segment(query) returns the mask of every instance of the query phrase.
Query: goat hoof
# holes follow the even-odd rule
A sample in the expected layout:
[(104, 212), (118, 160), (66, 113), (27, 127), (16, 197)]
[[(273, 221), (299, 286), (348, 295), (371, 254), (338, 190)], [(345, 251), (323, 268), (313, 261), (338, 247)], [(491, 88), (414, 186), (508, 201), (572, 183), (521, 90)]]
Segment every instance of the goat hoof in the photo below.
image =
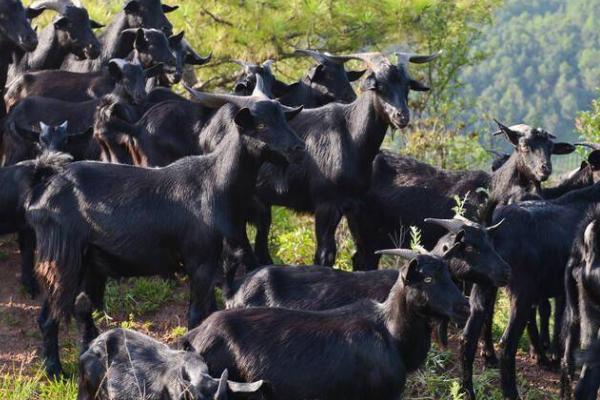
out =
[(544, 359), (538, 359), (537, 363), (540, 368), (545, 371), (550, 372), (558, 372), (560, 371), (560, 367), (559, 362), (555, 361), (551, 361), (546, 358), (542, 358)]
[(55, 381), (60, 379), (63, 375), (63, 370), (61, 365), (60, 362), (46, 361), (45, 364), (45, 369), (48, 379)]
[(493, 355), (484, 355), (484, 366), (489, 369), (495, 369), (499, 368), (499, 361), (495, 354), (491, 354)]
[(38, 295), (40, 292), (39, 287), (36, 280), (32, 281), (23, 281), (22, 284), (26, 292), (31, 298), (31, 299), (35, 299)]

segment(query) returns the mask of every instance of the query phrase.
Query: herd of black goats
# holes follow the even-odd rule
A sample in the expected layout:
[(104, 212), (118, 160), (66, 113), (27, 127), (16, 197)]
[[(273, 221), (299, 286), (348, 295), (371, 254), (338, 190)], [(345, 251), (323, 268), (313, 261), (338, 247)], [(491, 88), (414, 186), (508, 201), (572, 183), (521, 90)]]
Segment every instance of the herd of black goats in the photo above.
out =
[[(338, 56), (311, 50), (297, 50), (298, 55), (310, 56), (317, 62), (301, 80), (288, 85), (274, 78), (269, 61), (261, 65), (244, 63), (233, 94), (205, 93), (186, 85), (191, 101), (168, 88), (182, 79), (188, 66), (208, 63), (172, 27), (165, 15), (177, 9), (154, 0), (129, 0), (97, 38), (92, 30), (103, 26), (90, 19), (84, 7), (69, 0), (38, 0), (25, 9), (19, 0), (0, 0), (0, 86), (3, 90), (0, 185), (0, 234), (17, 234), (22, 260), (22, 283), (33, 296), (42, 291), (46, 297), (39, 317), (45, 369), (52, 379), (62, 375), (58, 341), (59, 321), (75, 318), (81, 334), (79, 399), (219, 399), (255, 397), (269, 399), (399, 399), (409, 373), (423, 365), (434, 335), (444, 345), (450, 320), (464, 328), (459, 350), (464, 394), (474, 400), (473, 364), (480, 334), (486, 366), (500, 366), (502, 391), (506, 399), (519, 399), (514, 362), (519, 339), (526, 328), (540, 367), (561, 369), (562, 398), (595, 399), (600, 383), (600, 210), (600, 145), (584, 144), (593, 149), (579, 169), (560, 179), (557, 187), (541, 187), (552, 173), (551, 155), (573, 153), (574, 144), (557, 142), (545, 129), (498, 123), (499, 131), (513, 146), (513, 152), (495, 161), (492, 174), (481, 171), (446, 171), (379, 148), (388, 130), (405, 128), (409, 122), (408, 92), (430, 90), (408, 74), (408, 63), (427, 63), (438, 57), (396, 53), (394, 62), (380, 52)], [(190, 292), (187, 333), (176, 350), (132, 330), (118, 329), (99, 334), (91, 312), (102, 309), (106, 278), (159, 275), (169, 279), (176, 272), (189, 276)], [(317, 245), (313, 266), (273, 266), (267, 245), (273, 204), (314, 215)], [(346, 216), (357, 250), (353, 258), (355, 272), (335, 271), (337, 225)], [(510, 300), (510, 317), (496, 358), (491, 327), (497, 288), (505, 286)], [(407, 250), (407, 239), (400, 234), (407, 225), (421, 228), (423, 249)], [(36, 35), (29, 22), (48, 8), (57, 12), (55, 19)], [(381, 254), (397, 255), (408, 261), (402, 268), (377, 270)], [(214, 286), (222, 285), (227, 310), (217, 311)], [(463, 216), (454, 216), (455, 196), (466, 197)], [(367, 71), (346, 71), (348, 60), (364, 61)], [(254, 249), (246, 234), (248, 222), (257, 227)], [(555, 299), (554, 328), (550, 338), (550, 298)], [(360, 95), (356, 95), (350, 83), (360, 79)], [(579, 366), (582, 371), (572, 394), (573, 380)]]

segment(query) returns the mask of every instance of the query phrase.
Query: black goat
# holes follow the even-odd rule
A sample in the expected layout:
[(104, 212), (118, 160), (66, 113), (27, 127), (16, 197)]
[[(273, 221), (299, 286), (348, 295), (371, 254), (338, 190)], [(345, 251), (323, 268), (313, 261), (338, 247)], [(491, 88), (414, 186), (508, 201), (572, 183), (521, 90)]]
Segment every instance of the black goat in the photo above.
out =
[(422, 365), (430, 348), (431, 320), (437, 318), (462, 320), (468, 313), (466, 300), (451, 280), (447, 263), (433, 255), (418, 255), (402, 268), (394, 285), (383, 303), (367, 299), (336, 309), (324, 311), (306, 311), (281, 308), (252, 308), (220, 311), (213, 314), (199, 327), (189, 332), (183, 339), (184, 347), (195, 350), (207, 361), (210, 373), (228, 368), (235, 380), (252, 381), (259, 375), (269, 383), (270, 398), (291, 400), (312, 399), (330, 400), (375, 399), (388, 400), (400, 398), (408, 374)]
[[(25, 210), (34, 187), (37, 181), (43, 181), (60, 170), (73, 159), (67, 154), (55, 152), (45, 152), (38, 159), (25, 161), (9, 167), (0, 168), (0, 235), (18, 233), (18, 240), (21, 256), (21, 282), (29, 294), (33, 297), (38, 293), (38, 287), (33, 273), (34, 261), (35, 239), (34, 233), (28, 227), (25, 220)], [(55, 128), (46, 127), (47, 131)]]
[[(320, 310), (331, 309), (347, 305), (363, 299), (370, 299), (381, 302), (385, 300), (398, 276), (398, 270), (382, 270), (351, 273), (318, 266), (298, 267), (269, 266), (249, 274), (237, 282), (233, 290), (226, 290), (227, 308), (254, 307), (278, 307), (309, 310)], [(493, 248), (488, 234), (494, 227), (487, 228), (468, 220), (458, 217), (454, 219), (428, 219), (428, 222), (442, 226), (450, 232), (442, 237), (432, 252), (448, 263), (453, 279), (503, 286), (507, 284), (510, 268), (498, 255)]]
[(407, 229), (410, 225), (421, 229), (423, 247), (431, 249), (444, 231), (422, 224), (425, 217), (449, 218), (454, 214), (453, 209), (456, 205), (454, 197), (464, 198), (468, 195), (465, 205), (466, 216), (474, 218), (478, 209), (488, 197), (480, 189), (489, 189), (491, 197), (495, 199), (496, 204), (502, 205), (528, 198), (540, 198), (544, 196), (557, 196), (567, 191), (579, 188), (594, 183), (588, 179), (588, 171), (574, 174), (571, 179), (555, 188), (542, 190), (541, 184), (547, 177), (535, 172), (543, 164), (546, 173), (552, 169), (551, 154), (568, 154), (576, 148), (571, 144), (554, 142), (554, 136), (540, 129), (534, 129), (526, 125), (516, 125), (510, 128), (500, 124), (507, 140), (515, 145), (515, 149), (505, 162), (490, 175), (482, 171), (451, 171), (439, 169), (425, 163), (387, 151), (382, 151), (375, 157), (370, 189), (364, 196), (358, 208), (348, 216), (349, 226), (357, 247), (353, 260), (354, 268), (360, 270), (377, 268), (379, 257), (373, 253), (377, 249), (408, 244)]
[(575, 353), (580, 346), (584, 352), (583, 363), (580, 379), (576, 387), (575, 396), (576, 400), (596, 400), (600, 384), (600, 317), (600, 278), (598, 266), (598, 259), (600, 239), (599, 234), (600, 207), (596, 205), (590, 210), (580, 225), (572, 250), (571, 257), (565, 273), (565, 285), (567, 296), (566, 320), (564, 330), (566, 334), (564, 354), (562, 359), (561, 398), (566, 399), (571, 399), (571, 381), (575, 372)]
[(304, 78), (289, 85), (280, 82), (273, 76), (270, 67), (270, 61), (257, 65), (238, 62), (244, 68), (242, 76), (234, 85), (234, 92), (241, 95), (248, 95), (254, 90), (257, 74), (261, 75), (267, 87), (271, 89), (267, 94), (271, 97), (277, 97), (281, 103), (290, 106), (297, 106), (302, 105), (306, 108), (316, 108), (335, 101), (346, 103), (351, 103), (357, 98), (350, 83), (359, 79), (366, 71), (346, 71), (344, 67), (345, 63), (353, 58), (346, 56), (337, 56), (312, 50), (299, 50), (295, 54), (310, 56), (319, 63), (312, 67)]
[(212, 53), (205, 57), (200, 56), (190, 45), (184, 38), (184, 33), (183, 31), (178, 34), (170, 37), (169, 42), (175, 62), (175, 68), (170, 71), (165, 71), (159, 76), (152, 79), (148, 80), (146, 87), (147, 91), (149, 92), (156, 87), (169, 87), (174, 84), (179, 83), (184, 75), (185, 69), (189, 66), (199, 66), (208, 63), (212, 57)]
[(103, 26), (90, 19), (87, 10), (69, 0), (40, 0), (31, 4), (30, 9), (43, 10), (49, 9), (55, 11), (59, 14), (47, 27), (42, 30), (38, 36), (39, 44), (33, 52), (23, 54), (17, 64), (13, 64), (9, 72), (9, 82), (24, 72), (29, 71), (53, 69), (59, 69), (68, 54), (72, 54), (81, 59), (94, 59), (100, 55), (100, 44), (92, 30)]
[(264, 382), (260, 380), (252, 383), (239, 383), (228, 380), (228, 373), (225, 369), (217, 380), (208, 374), (208, 368), (202, 357), (192, 352), (172, 350), (164, 344), (146, 335), (127, 329), (118, 328), (106, 332), (97, 337), (80, 357), (79, 368), (79, 387), (78, 400), (144, 399), (149, 400), (225, 400), (236, 394), (251, 394), (260, 392)]
[(308, 156), (301, 165), (291, 166), (284, 171), (268, 165), (263, 168), (258, 180), (257, 195), (263, 208), (258, 217), (256, 243), (256, 254), (261, 264), (273, 264), (268, 251), (268, 234), (270, 226), (270, 209), (272, 205), (282, 205), (299, 212), (314, 213), (317, 242), (314, 264), (332, 266), (336, 257), (335, 232), (342, 216), (353, 208), (370, 186), (372, 164), (389, 126), (402, 129), (409, 123), (408, 95), (410, 90), (429, 90), (425, 86), (409, 77), (407, 66), (408, 62), (429, 62), (438, 56), (408, 56), (400, 53), (397, 66), (393, 64), (379, 52), (354, 56), (368, 63), (370, 70), (362, 83), (363, 93), (351, 104), (335, 103), (315, 109), (305, 110), (292, 126), (307, 144)]
[[(49, 125), (58, 125), (67, 120), (70, 132), (74, 133), (85, 132), (93, 126), (96, 109), (103, 99), (95, 99), (77, 103), (35, 96), (31, 96), (25, 99), (12, 109), (5, 122), (5, 161), (5, 165), (11, 165), (24, 159), (35, 151), (30, 142), (19, 135), (18, 129), (33, 130), (42, 122)], [(132, 63), (117, 59), (110, 61), (108, 69), (112, 79), (115, 83), (112, 95), (134, 104), (142, 104), (145, 99), (145, 78), (153, 76), (161, 71), (162, 65), (156, 66), (144, 71), (138, 63)], [(72, 150), (68, 150), (79, 160), (92, 157), (85, 154), (77, 154)]]
[[(221, 107), (211, 122), (211, 128), (228, 131), (216, 150), (209, 155), (185, 158), (164, 168), (150, 169), (93, 162), (74, 163), (52, 179), (28, 209), (27, 218), (36, 233), (38, 253), (37, 275), (48, 289), (48, 298), (41, 312), (40, 325), (44, 338), (44, 356), (47, 372), (56, 377), (61, 371), (58, 350), (58, 317), (71, 315), (75, 297), (80, 290), (88, 293), (95, 307), (101, 307), (104, 284), (107, 276), (170, 275), (174, 272), (184, 270), (190, 277), (190, 304), (187, 324), (193, 328), (208, 314), (213, 296), (211, 290), (223, 248), (235, 257), (225, 260), (225, 272), (230, 275), (239, 261), (250, 269), (256, 266), (245, 231), (248, 215), (246, 198), (253, 193), (259, 168), (264, 161), (286, 164), (302, 155), (303, 145), (285, 121), (294, 118), (301, 110), (284, 108), (279, 103), (263, 97), (200, 94), (200, 101), (213, 108)], [(90, 315), (82, 329), (84, 347), (98, 333)]]
[(0, 100), (0, 123), (6, 114), (6, 108), (4, 100), (4, 92), (7, 81), (8, 68), (13, 60), (13, 55), (15, 51), (31, 52), (37, 47), (38, 41), (37, 36), (29, 23), (28, 18), (34, 18), (43, 12), (41, 10), (25, 9), (20, 0), (0, 0), (0, 14), (5, 16), (0, 23), (0, 94), (2, 97)]
[(120, 42), (120, 36), (123, 31), (133, 28), (137, 28), (156, 29), (162, 31), (168, 36), (172, 35), (172, 26), (164, 14), (175, 10), (179, 7), (161, 4), (160, 0), (127, 0), (127, 1), (122, 11), (115, 15), (113, 19), (99, 37), (101, 44), (101, 49), (100, 56), (94, 60), (78, 60), (73, 57), (68, 57), (63, 64), (62, 69), (69, 71), (80, 72), (91, 72), (99, 70), (109, 60), (113, 58), (124, 58), (126, 54), (122, 54), (122, 48)]
[[(116, 83), (107, 66), (98, 72), (82, 73), (59, 70), (51, 70), (26, 73), (12, 83), (9, 87), (5, 97), (6, 103), (9, 110), (13, 108), (22, 99), (33, 96), (38, 96), (71, 102), (81, 102), (99, 98), (111, 92)], [(162, 63), (164, 70), (168, 73), (175, 71), (176, 62), (166, 37), (162, 32), (154, 29), (144, 29), (140, 28), (127, 30), (120, 33), (124, 49), (122, 58), (130, 61), (138, 60), (144, 68), (149, 68)]]
[[(532, 317), (533, 306), (544, 299), (564, 297), (564, 273), (579, 222), (583, 218), (588, 207), (600, 201), (600, 184), (597, 183), (589, 187), (573, 191), (555, 200), (529, 201), (513, 204), (497, 209), (494, 215), (494, 221), (505, 220), (492, 236), (494, 245), (499, 254), (511, 267), (511, 280), (508, 286), (511, 308), (509, 323), (502, 337), (502, 349), (500, 361), (502, 389), (505, 398), (514, 399), (519, 398), (515, 376), (515, 355), (519, 338)], [(461, 347), (463, 374), (463, 388), (471, 399), (475, 398), (472, 383), (472, 367), (479, 334), (484, 320), (490, 316), (497, 289), (477, 284), (471, 290), (471, 315), (464, 332)], [(560, 331), (561, 318), (555, 321), (555, 337)]]
[(37, 157), (42, 153), (46, 151), (61, 152), (79, 155), (84, 151), (81, 147), (87, 148), (93, 132), (91, 128), (84, 132), (68, 134), (68, 121), (65, 121), (58, 126), (49, 126), (40, 121), (39, 132), (23, 129), (15, 125), (11, 125), (10, 131), (18, 133), (19, 137), (28, 143), (27, 148), (34, 151), (21, 158), (25, 159), (32, 159)]

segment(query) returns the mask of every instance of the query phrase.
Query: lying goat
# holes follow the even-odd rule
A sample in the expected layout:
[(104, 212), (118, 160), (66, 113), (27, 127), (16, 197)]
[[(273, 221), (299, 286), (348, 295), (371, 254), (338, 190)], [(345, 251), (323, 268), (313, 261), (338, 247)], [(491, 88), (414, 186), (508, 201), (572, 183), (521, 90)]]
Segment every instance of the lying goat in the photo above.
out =
[(128, 329), (117, 328), (104, 333), (95, 339), (90, 345), (89, 349), (80, 356), (79, 369), (79, 387), (78, 400), (135, 400), (139, 399), (150, 400), (226, 400), (236, 394), (252, 394), (259, 393), (264, 384), (261, 380), (251, 383), (241, 383), (229, 381), (227, 369), (223, 370), (219, 380), (209, 375), (207, 366), (202, 357), (191, 352), (174, 350), (150, 337)]
[(422, 365), (430, 348), (431, 322), (435, 318), (463, 320), (468, 315), (467, 301), (451, 280), (447, 263), (433, 255), (418, 255), (413, 252), (400, 250), (392, 253), (410, 258), (410, 262), (402, 269), (386, 300), (382, 303), (368, 299), (328, 311), (304, 311), (281, 308), (252, 308), (221, 311), (213, 314), (199, 327), (189, 332), (183, 339), (184, 346), (199, 353), (206, 361), (211, 372), (228, 368), (235, 380), (252, 381), (261, 377), (269, 382), (271, 399), (299, 400), (303, 399), (340, 400), (376, 399), (389, 400), (400, 398), (406, 382), (406, 375)]

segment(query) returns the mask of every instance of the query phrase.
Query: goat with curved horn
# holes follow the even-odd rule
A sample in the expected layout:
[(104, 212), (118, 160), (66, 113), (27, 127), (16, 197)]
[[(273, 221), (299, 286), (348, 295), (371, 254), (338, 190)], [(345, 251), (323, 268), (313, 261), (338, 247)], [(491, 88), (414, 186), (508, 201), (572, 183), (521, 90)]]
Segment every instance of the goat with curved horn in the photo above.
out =
[(448, 231), (452, 233), (457, 233), (463, 229), (466, 224), (465, 222), (457, 218), (448, 219), (428, 218), (424, 218), (424, 222), (434, 224), (442, 227)]
[(375, 254), (384, 255), (389, 255), (398, 256), (402, 258), (407, 260), (411, 260), (422, 254), (422, 252), (415, 250), (398, 248), (400, 249), (386, 249), (375, 251)]
[(427, 55), (419, 55), (414, 53), (400, 52), (395, 52), (398, 59), (398, 64), (405, 64), (412, 63), (421, 64), (430, 62), (434, 60), (440, 56), (443, 52), (443, 50), (439, 50), (438, 52)]
[(593, 150), (600, 150), (600, 146), (599, 144), (584, 142), (582, 143), (574, 143), (574, 147), (575, 146), (587, 147)]
[(29, 8), (37, 10), (44, 9), (48, 9), (53, 10), (63, 15), (68, 7), (77, 7), (81, 8), (82, 7), (81, 3), (77, 0), (73, 1), (69, 0), (40, 0), (31, 4)]
[(333, 55), (327, 52), (320, 52), (315, 50), (303, 49), (296, 49), (293, 54), (300, 55), (305, 55), (311, 57), (317, 61), (317, 62), (322, 63), (326, 61), (339, 64), (343, 64), (346, 62), (357, 58), (350, 56), (343, 56)]

